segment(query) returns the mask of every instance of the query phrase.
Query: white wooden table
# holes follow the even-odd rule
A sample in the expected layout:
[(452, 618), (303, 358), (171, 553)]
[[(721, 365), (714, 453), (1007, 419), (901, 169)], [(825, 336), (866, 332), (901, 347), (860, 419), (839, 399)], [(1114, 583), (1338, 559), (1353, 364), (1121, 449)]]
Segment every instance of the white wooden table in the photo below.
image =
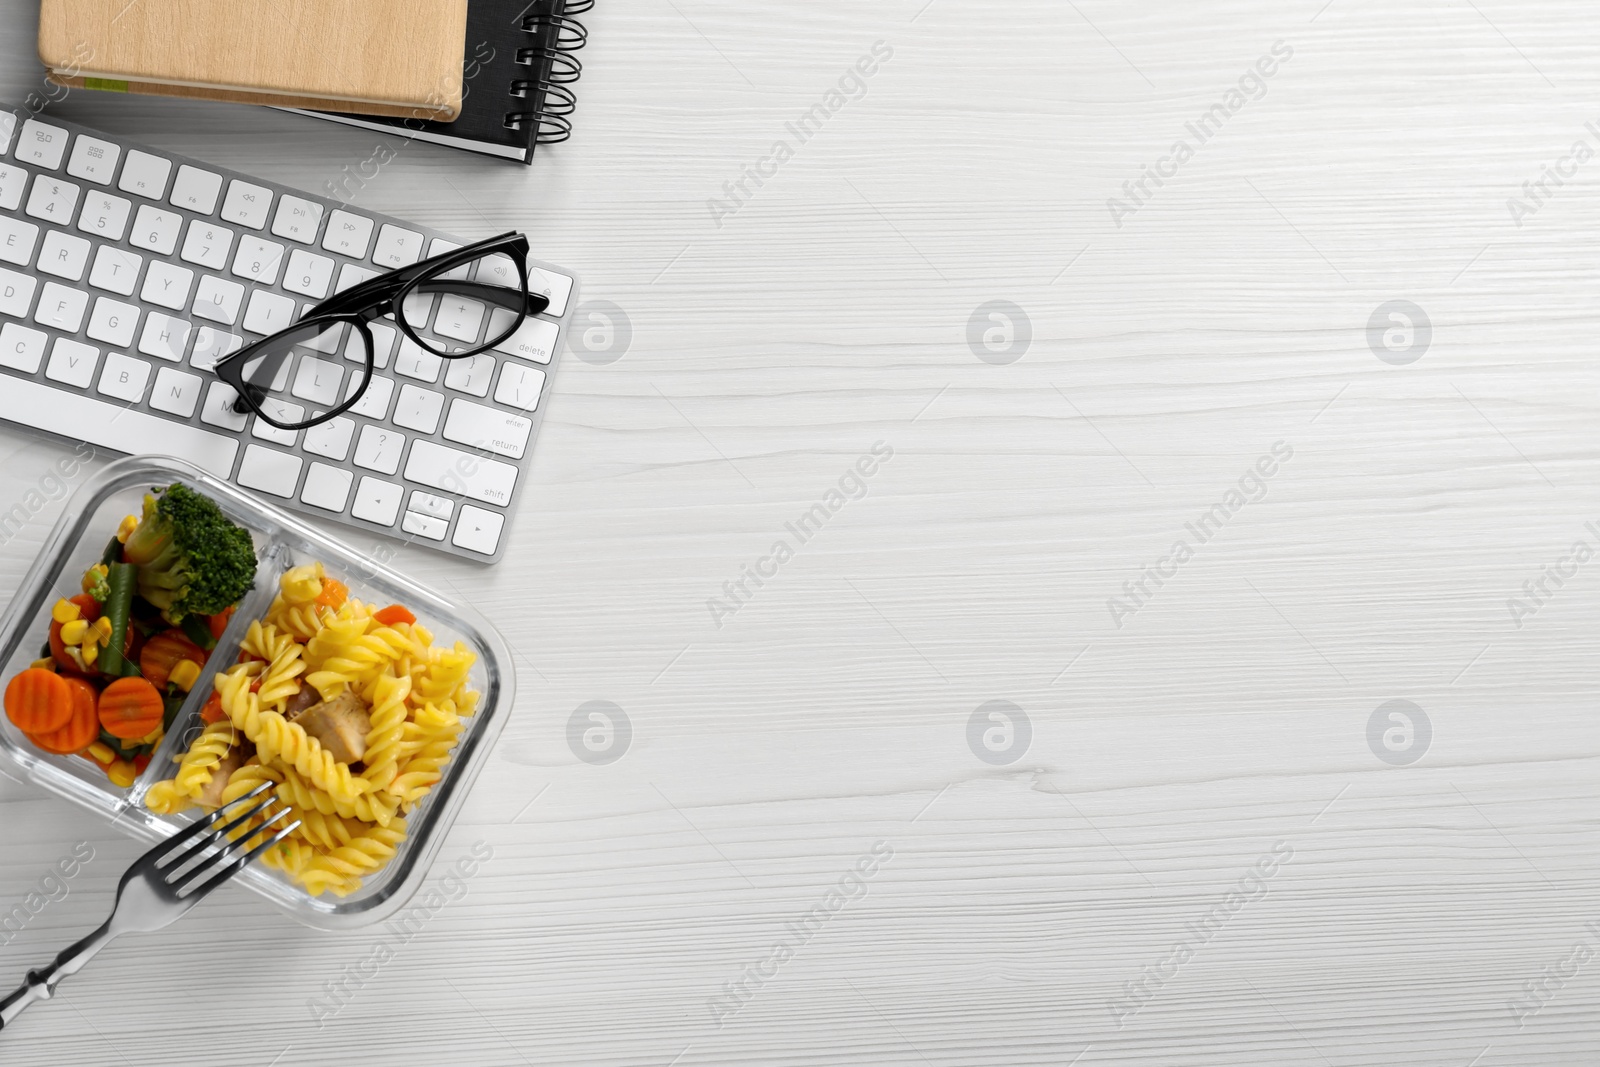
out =
[[(393, 932), (317, 934), (228, 889), (165, 934), (120, 942), (1, 1040), (8, 1062), (94, 1064), (1114, 1064), (1501, 1065), (1592, 1064), (1600, 1024), (1599, 721), (1593, 704), (1600, 565), (1571, 557), (1600, 549), (1596, 312), (1600, 275), (1600, 28), (1579, 0), (1234, 3), (897, 0), (870, 5), (604, 0), (593, 14), (575, 139), (524, 169), (424, 145), (405, 147), (357, 202), (468, 235), (525, 228), (541, 256), (574, 267), (629, 331), (627, 349), (565, 359), (506, 561), (489, 571), (407, 549), (398, 566), (479, 602), (520, 650), (517, 709), (439, 860), (493, 854), (374, 974), (366, 963)], [(59, 114), (308, 189), (369, 156), (379, 138), (280, 114), (83, 94)], [(0, 949), (8, 983), (101, 919), (134, 845), (79, 811), (9, 781), (0, 788), (0, 911), (19, 903), (75, 841), (95, 851), (69, 890)], [(632, 739), (611, 763), (582, 761), (568, 742), (568, 719), (594, 699), (623, 708)], [(773, 147), (880, 40), (893, 54), (788, 156)], [(3, 94), (16, 101), (37, 83), (30, 2), (5, 8)], [(62, 448), (1, 429), (0, 501), (18, 498)], [(878, 444), (894, 453), (802, 543), (788, 530)], [(61, 505), (0, 551), (0, 588), (15, 586)], [(769, 573), (731, 613), (707, 605), (748, 567)], [(589, 305), (590, 350), (609, 342)]]

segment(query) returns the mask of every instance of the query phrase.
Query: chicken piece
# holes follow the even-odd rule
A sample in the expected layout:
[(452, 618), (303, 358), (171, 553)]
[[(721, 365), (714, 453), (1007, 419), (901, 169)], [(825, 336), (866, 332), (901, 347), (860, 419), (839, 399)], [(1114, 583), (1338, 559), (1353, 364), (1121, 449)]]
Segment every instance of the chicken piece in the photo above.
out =
[(254, 745), (241, 739), (241, 743), (234, 745), (213, 769), (211, 779), (197, 798), (199, 803), (207, 810), (216, 809), (221, 803), (223, 794), (231, 774), (251, 758), (254, 754)]
[(302, 727), (339, 761), (348, 764), (360, 761), (365, 753), (367, 735), (370, 729), (370, 720), (366, 706), (357, 695), (347, 690), (337, 696), (313, 705), (289, 720)]

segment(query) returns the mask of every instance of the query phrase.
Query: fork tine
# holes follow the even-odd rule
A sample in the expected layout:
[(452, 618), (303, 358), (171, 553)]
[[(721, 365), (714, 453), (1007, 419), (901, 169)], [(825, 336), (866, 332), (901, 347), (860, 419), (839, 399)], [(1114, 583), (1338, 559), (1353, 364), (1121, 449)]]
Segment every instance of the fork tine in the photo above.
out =
[(249, 820), (258, 816), (276, 801), (274, 794), (259, 799), (254, 805), (227, 823), (217, 827), (187, 848), (166, 870), (166, 880), (170, 883), (181, 877), (180, 869), (187, 866), (191, 869), (204, 862), (203, 857), (208, 850), (227, 842), (229, 834)]
[(291, 833), (302, 824), (297, 820), (280, 829), (272, 838), (263, 842), (221, 869), (199, 884), (190, 883), (180, 894), (181, 898), (186, 899), (191, 896), (203, 896), (238, 873), (263, 851), (287, 838)]
[[(233, 856), (284, 816), (292, 814), (292, 810), (285, 807), (233, 841), (223, 841), (219, 852), (206, 856), (183, 872), (173, 872), (166, 879), (167, 885), (177, 888), (180, 896), (184, 896), (187, 890), (191, 890), (210, 873), (225, 865)], [(180, 882), (184, 883), (182, 887), (178, 888)]]
[[(211, 828), (219, 818), (224, 816), (227, 809), (244, 803), (258, 796), (264, 791), (272, 787), (272, 782), (262, 782), (256, 788), (219, 808), (168, 839), (165, 843), (170, 848), (154, 862), (158, 869), (168, 865), (179, 851), (177, 847)], [(183, 849), (182, 854), (187, 855), (193, 854), (194, 849)]]

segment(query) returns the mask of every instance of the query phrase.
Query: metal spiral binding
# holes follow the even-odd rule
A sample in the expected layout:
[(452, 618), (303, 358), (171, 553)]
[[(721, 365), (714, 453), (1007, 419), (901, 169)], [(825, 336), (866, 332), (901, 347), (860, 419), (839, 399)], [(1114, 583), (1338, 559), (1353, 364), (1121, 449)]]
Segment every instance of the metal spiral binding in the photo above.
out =
[(576, 108), (576, 94), (569, 86), (578, 81), (582, 73), (582, 62), (573, 54), (587, 44), (588, 28), (571, 16), (592, 10), (595, 0), (571, 0), (567, 4), (552, 0), (522, 20), (524, 32), (537, 33), (547, 26), (556, 26), (555, 38), (547, 46), (518, 49), (515, 59), (518, 64), (544, 70), (543, 77), (514, 80), (510, 87), (510, 96), (539, 101), (533, 110), (509, 111), (503, 118), (506, 127), (519, 130), (534, 128), (534, 144), (547, 145), (566, 141), (572, 134), (571, 116)]

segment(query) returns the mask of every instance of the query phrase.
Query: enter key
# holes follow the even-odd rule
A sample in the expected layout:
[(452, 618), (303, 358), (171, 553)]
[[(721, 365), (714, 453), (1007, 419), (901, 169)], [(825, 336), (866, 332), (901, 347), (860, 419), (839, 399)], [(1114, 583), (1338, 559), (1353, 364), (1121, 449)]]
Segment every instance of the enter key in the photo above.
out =
[(498, 409), (456, 398), (452, 403), (442, 434), (445, 439), (514, 459), (522, 459), (528, 442), (532, 424), (530, 419)]

